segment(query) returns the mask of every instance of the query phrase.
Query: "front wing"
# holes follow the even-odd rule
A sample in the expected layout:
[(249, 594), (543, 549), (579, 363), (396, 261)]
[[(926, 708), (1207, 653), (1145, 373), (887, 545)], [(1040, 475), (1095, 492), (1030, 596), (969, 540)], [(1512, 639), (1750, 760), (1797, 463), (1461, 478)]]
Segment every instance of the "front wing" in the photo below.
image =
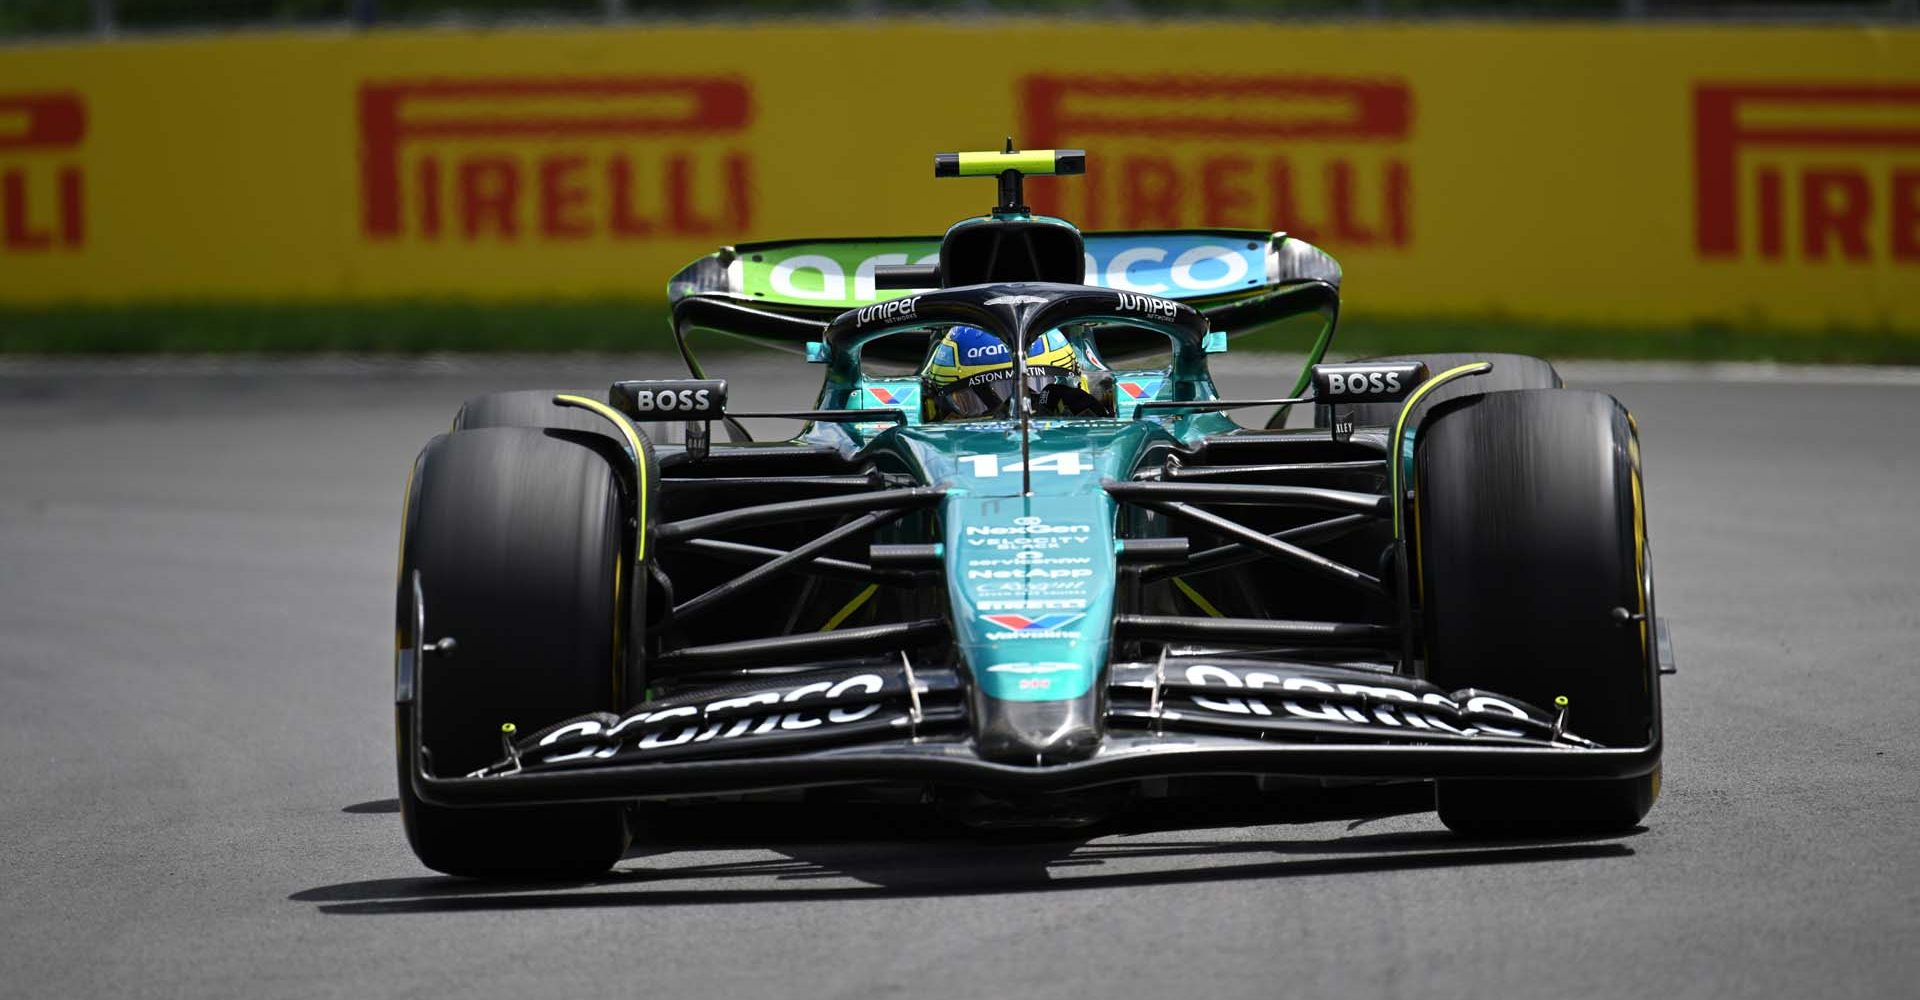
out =
[(415, 715), (405, 735), (415, 791), (424, 801), (451, 807), (694, 797), (852, 784), (940, 784), (1004, 793), (1051, 793), (1157, 777), (1242, 774), (1357, 779), (1616, 779), (1645, 775), (1657, 767), (1662, 746), (1657, 720), (1643, 747), (1603, 747), (1574, 735), (1575, 705), (1551, 711), (1475, 689), (1448, 693), (1418, 679), (1363, 668), (1188, 655), (1112, 666), (1104, 700), (1106, 736), (1089, 754), (1078, 760), (1011, 764), (982, 759), (967, 734), (967, 687), (956, 670), (915, 669), (908, 661), (851, 663), (731, 683), (646, 703), (621, 716), (601, 712), (568, 720), (522, 738), (503, 735), (501, 761), (464, 776), (435, 776), (417, 743), (428, 670), (403, 692), (399, 708)]

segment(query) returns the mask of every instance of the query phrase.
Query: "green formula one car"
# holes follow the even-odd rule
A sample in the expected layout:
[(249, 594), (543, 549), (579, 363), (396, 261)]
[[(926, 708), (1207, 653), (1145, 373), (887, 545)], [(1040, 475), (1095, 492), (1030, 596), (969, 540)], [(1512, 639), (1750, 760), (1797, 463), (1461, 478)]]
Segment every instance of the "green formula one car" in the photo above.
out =
[[(935, 175), (997, 178), (997, 206), (933, 239), (818, 240), (736, 245), (694, 262), (670, 281), (673, 322), (691, 377), (618, 382), (602, 393), (512, 392), (473, 398), (416, 459), (407, 493), (398, 595), (396, 694), (400, 802), (410, 843), (428, 867), (469, 876), (568, 876), (605, 870), (627, 849), (633, 818), (651, 802), (850, 786), (1045, 824), (1136, 795), (1309, 793), (1331, 781), (1432, 782), (1444, 824), (1467, 833), (1612, 832), (1638, 824), (1659, 792), (1661, 632), (1655, 619), (1636, 425), (1611, 396), (1565, 388), (1545, 361), (1508, 355), (1451, 355), (1321, 364), (1337, 319), (1341, 270), (1326, 252), (1280, 233), (1225, 230), (1089, 233), (1023, 206), (1024, 176), (1081, 172), (1081, 151), (1008, 152), (937, 155)], [(788, 345), (824, 371), (824, 388), (793, 439), (751, 441), (725, 384), (707, 377), (686, 342), (697, 329)], [(1317, 315), (1320, 333), (1297, 383), (1258, 399), (1221, 399), (1207, 364), (1239, 331)], [(656, 444), (641, 428), (666, 424), (683, 440)], [(1312, 408), (1313, 427), (1285, 427), (1291, 407)], [(1275, 413), (1262, 427), (1232, 419), (1257, 406)]]

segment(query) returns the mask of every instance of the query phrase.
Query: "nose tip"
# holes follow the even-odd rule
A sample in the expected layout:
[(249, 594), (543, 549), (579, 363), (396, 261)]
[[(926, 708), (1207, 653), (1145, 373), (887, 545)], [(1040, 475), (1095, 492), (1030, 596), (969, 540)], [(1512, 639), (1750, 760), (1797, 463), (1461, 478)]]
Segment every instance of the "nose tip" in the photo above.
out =
[(990, 702), (988, 717), (978, 731), (977, 742), (981, 757), (1001, 763), (1031, 765), (1058, 764), (1087, 759), (1097, 748), (1104, 734), (1086, 699), (1059, 702)]

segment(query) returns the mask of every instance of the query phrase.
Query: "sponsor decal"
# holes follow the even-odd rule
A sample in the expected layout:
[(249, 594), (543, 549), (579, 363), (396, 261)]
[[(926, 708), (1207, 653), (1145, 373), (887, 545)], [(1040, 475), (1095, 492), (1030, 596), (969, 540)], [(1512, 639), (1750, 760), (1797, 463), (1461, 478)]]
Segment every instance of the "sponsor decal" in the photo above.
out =
[(655, 411), (666, 412), (694, 410), (704, 410), (710, 406), (710, 392), (706, 390), (663, 390), (636, 390), (634, 394), (635, 409), (642, 412)]
[(1120, 392), (1129, 400), (1144, 400), (1156, 398), (1162, 382), (1158, 380), (1129, 380), (1119, 382), (1117, 386)]
[(1092, 574), (1074, 579), (1028, 579), (976, 581), (970, 579), (971, 589), (981, 599), (981, 607), (985, 610), (987, 600), (1007, 597), (1038, 598), (1053, 595), (1083, 595), (1089, 593), (1089, 584)]
[(85, 170), (77, 157), (86, 137), (88, 123), (85, 99), (73, 92), (0, 94), (0, 254), (69, 252), (81, 249), (86, 241)]
[(1415, 389), (1425, 377), (1426, 367), (1420, 362), (1394, 363), (1315, 365), (1311, 373), (1316, 396), (1336, 402), (1379, 402), (1396, 401)]
[(981, 599), (975, 605), (982, 611), (1076, 610), (1087, 608), (1088, 601), (1084, 598), (1054, 598), (1050, 599), (1030, 598), (1020, 599)]
[(905, 405), (910, 395), (910, 390), (892, 389), (881, 387), (868, 387), (867, 391), (875, 400), (884, 406), (890, 406)]
[(1414, 101), (1409, 83), (1397, 78), (1293, 75), (1067, 75), (1037, 74), (1020, 80), (1016, 97), (1025, 117), (1021, 135), (1036, 146), (1098, 149), (1078, 183), (1029, 185), (1036, 209), (1075, 220), (1083, 229), (1150, 229), (1198, 226), (1274, 226), (1306, 241), (1350, 249), (1399, 249), (1411, 246), (1412, 179), (1407, 148), (1413, 129)]
[[(937, 242), (916, 248), (917, 259), (904, 252), (870, 252), (872, 243), (867, 251), (824, 245), (782, 257), (775, 251), (750, 254), (743, 263), (744, 290), (760, 298), (771, 294), (791, 300), (825, 303), (847, 303), (876, 300), (884, 294), (876, 287), (875, 274), (878, 266), (921, 265), (938, 264)], [(885, 291), (886, 296), (910, 294), (906, 292)]]
[(622, 241), (723, 238), (751, 228), (751, 158), (742, 143), (753, 110), (747, 83), (736, 78), (635, 75), (560, 76), (439, 78), (365, 83), (359, 93), (361, 229), (367, 240), (390, 241), (405, 237), (469, 242), (569, 242), (600, 238)]
[[(1215, 235), (1158, 234), (1125, 236), (1096, 234), (1085, 235), (1085, 271), (1087, 284), (1119, 290), (1167, 296), (1215, 295), (1262, 285), (1266, 277), (1264, 232), (1259, 239), (1230, 243)], [(816, 303), (853, 305), (912, 293), (878, 289), (873, 276), (879, 266), (938, 263), (938, 243), (904, 240), (889, 243), (823, 244), (748, 251), (741, 260), (741, 289), (750, 296)], [(993, 298), (988, 304), (1037, 304), (1045, 300), (1034, 296), (1010, 295)]]
[(963, 532), (967, 537), (980, 536), (1000, 537), (1009, 536), (1058, 535), (1088, 535), (1092, 528), (1084, 524), (1058, 525), (1048, 523), (1039, 517), (1028, 515), (1014, 518), (1011, 525), (967, 525)]
[(594, 718), (575, 720), (544, 735), (536, 746), (545, 747), (595, 736), (585, 746), (547, 755), (539, 762), (549, 764), (590, 758), (607, 759), (621, 751), (640, 752), (694, 744), (852, 724), (874, 717), (883, 708), (875, 699), (888, 685), (879, 674), (861, 673), (835, 681), (818, 681), (787, 689), (777, 688), (722, 698), (696, 705), (645, 706), (609, 724)]
[(1701, 258), (1782, 260), (1792, 255), (1808, 261), (1920, 263), (1920, 110), (1920, 84), (1698, 83), (1694, 89), (1695, 244)]
[(1087, 283), (1115, 289), (1162, 295), (1185, 294), (1194, 295), (1217, 294), (1262, 284), (1265, 277), (1264, 242), (1259, 240), (1233, 245), (1187, 237), (1165, 236), (1112, 251), (1104, 260), (1093, 252), (1100, 242), (1090, 239), (1086, 262)]
[(1172, 319), (1178, 314), (1179, 308), (1176, 302), (1138, 293), (1116, 292), (1116, 311), (1139, 313), (1153, 318)]
[(988, 674), (1009, 674), (1016, 676), (1015, 690), (1025, 693), (1045, 693), (1051, 691), (1055, 678), (1049, 675), (1080, 672), (1083, 668), (1079, 664), (1054, 662), (1050, 663), (1005, 663), (990, 665), (987, 669)]
[(1038, 305), (1044, 305), (1049, 301), (1041, 297), (1025, 295), (1004, 295), (984, 300), (984, 305), (1008, 305), (1008, 306), (1025, 304)]
[(1354, 393), (1396, 393), (1401, 391), (1400, 373), (1396, 371), (1372, 372), (1330, 373), (1328, 382), (1329, 392), (1333, 394)]
[[(856, 325), (889, 324), (915, 318), (920, 297), (914, 296), (905, 298), (896, 299), (860, 308), (856, 314)], [(1004, 346), (1000, 349), (1005, 352)]]
[(723, 380), (639, 380), (618, 382), (613, 385), (612, 400), (617, 408), (639, 420), (690, 418), (718, 419), (724, 410), (726, 398), (726, 386)]
[(1043, 614), (1031, 617), (1015, 613), (982, 614), (981, 619), (1013, 633), (1050, 633), (1055, 632), (1083, 618), (1085, 614), (1073, 614), (1061, 612)]
[(1005, 569), (980, 569), (968, 568), (966, 575), (967, 580), (1061, 580), (1090, 578), (1095, 574), (1092, 568), (1051, 568), (1040, 566), (1027, 568)]
[[(1355, 725), (1439, 730), (1460, 735), (1484, 734), (1517, 737), (1523, 732), (1488, 726), (1463, 728), (1446, 721), (1443, 715), (1457, 718), (1460, 713), (1501, 715), (1520, 720), (1532, 719), (1523, 709), (1497, 696), (1475, 694), (1463, 704), (1435, 690), (1420, 694), (1388, 686), (1339, 681), (1261, 671), (1237, 671), (1214, 665), (1197, 664), (1186, 667), (1183, 677), (1188, 684), (1213, 686), (1248, 693), (1219, 697), (1195, 694), (1187, 696), (1192, 705), (1207, 711), (1240, 716), (1287, 716), (1314, 721)], [(1360, 696), (1365, 699), (1364, 708), (1325, 700), (1316, 695)]]
[(1086, 565), (1091, 563), (1091, 557), (1081, 557), (1061, 555), (1049, 552), (1031, 551), (1015, 551), (1010, 558), (982, 558), (976, 555), (967, 559), (968, 565), (979, 567), (1002, 567), (1011, 566), (1029, 568), (1035, 565), (1064, 566)]

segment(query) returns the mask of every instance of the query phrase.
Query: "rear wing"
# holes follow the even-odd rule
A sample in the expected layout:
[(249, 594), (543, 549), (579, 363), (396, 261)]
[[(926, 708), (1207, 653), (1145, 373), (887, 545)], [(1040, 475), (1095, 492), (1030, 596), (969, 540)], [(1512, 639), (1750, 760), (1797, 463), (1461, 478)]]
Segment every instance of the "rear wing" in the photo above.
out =
[[(690, 264), (670, 280), (668, 290), (675, 343), (695, 378), (706, 377), (687, 341), (688, 333), (705, 330), (799, 350), (820, 339), (828, 323), (845, 311), (917, 293), (914, 288), (885, 287), (884, 271), (931, 266), (940, 260), (942, 238), (929, 236), (771, 241), (727, 246)], [(1212, 331), (1231, 337), (1293, 317), (1317, 313), (1322, 323), (1292, 395), (1304, 390), (1308, 368), (1323, 358), (1337, 323), (1342, 269), (1330, 255), (1303, 240), (1258, 230), (1198, 229), (1084, 233), (1086, 285), (1183, 301), (1204, 315)], [(1114, 361), (1164, 350), (1164, 338), (1153, 331), (1118, 328), (1102, 333), (1101, 356)], [(869, 347), (871, 355), (909, 363), (920, 360), (926, 345), (892, 337)]]
[[(1316, 283), (1336, 300), (1342, 272), (1332, 257), (1302, 240), (1256, 230), (1200, 229), (1085, 233), (1086, 284), (1184, 301), (1210, 314), (1218, 306), (1245, 302), (1297, 284)], [(879, 287), (875, 272), (889, 268), (938, 263), (941, 237), (940, 236), (769, 241), (725, 247), (690, 264), (671, 279), (667, 291), (672, 306), (692, 297), (715, 298), (794, 319), (825, 321), (846, 310), (912, 294), (914, 290)], [(797, 325), (767, 324), (764, 328), (728, 331), (787, 341)]]

